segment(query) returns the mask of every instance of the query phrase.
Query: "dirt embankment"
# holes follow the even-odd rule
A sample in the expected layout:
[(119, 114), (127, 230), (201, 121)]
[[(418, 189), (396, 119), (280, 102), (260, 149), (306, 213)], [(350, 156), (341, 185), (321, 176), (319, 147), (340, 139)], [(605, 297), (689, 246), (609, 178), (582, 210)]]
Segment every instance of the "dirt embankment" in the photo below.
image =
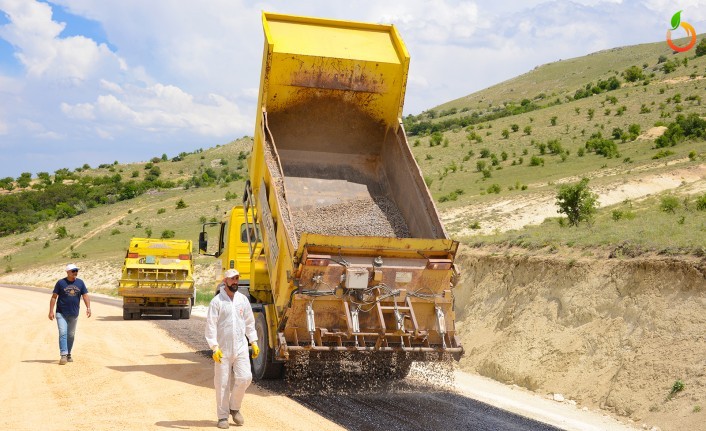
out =
[[(519, 251), (497, 251), (464, 249), (458, 261), (462, 268), (463, 277), (456, 291), (457, 315), (466, 354), (461, 363), (462, 368), (500, 381), (519, 385), (541, 393), (559, 393), (584, 405), (599, 407), (641, 423), (657, 424), (663, 430), (706, 429), (706, 261), (690, 261), (653, 258), (631, 259), (596, 259), (532, 256)], [(684, 383), (683, 390), (669, 396), (677, 379)]]

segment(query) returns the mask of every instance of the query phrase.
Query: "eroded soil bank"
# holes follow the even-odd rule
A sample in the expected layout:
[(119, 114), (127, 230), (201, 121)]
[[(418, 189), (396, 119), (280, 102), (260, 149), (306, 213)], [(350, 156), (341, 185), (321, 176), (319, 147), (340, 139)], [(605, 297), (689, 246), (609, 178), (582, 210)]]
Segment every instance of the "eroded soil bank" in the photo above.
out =
[[(458, 260), (463, 276), (455, 292), (457, 317), (466, 353), (460, 364), (463, 369), (507, 383), (522, 386), (542, 394), (558, 393), (583, 405), (602, 408), (640, 423), (657, 424), (661, 430), (706, 429), (706, 290), (706, 259), (649, 257), (625, 259), (570, 257), (563, 253), (556, 255), (533, 255), (523, 250), (493, 250), (464, 248)], [(676, 380), (683, 382), (683, 390), (670, 395)]]

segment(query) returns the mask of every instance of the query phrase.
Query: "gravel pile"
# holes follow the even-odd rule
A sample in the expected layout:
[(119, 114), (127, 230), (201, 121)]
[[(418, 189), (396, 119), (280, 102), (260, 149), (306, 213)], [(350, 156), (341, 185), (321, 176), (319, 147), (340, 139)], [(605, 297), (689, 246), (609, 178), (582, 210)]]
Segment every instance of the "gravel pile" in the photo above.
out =
[(398, 208), (392, 200), (384, 197), (370, 197), (307, 210), (292, 210), (292, 216), (298, 237), (305, 232), (329, 235), (354, 236), (372, 236), (402, 238), (410, 238), (409, 229)]

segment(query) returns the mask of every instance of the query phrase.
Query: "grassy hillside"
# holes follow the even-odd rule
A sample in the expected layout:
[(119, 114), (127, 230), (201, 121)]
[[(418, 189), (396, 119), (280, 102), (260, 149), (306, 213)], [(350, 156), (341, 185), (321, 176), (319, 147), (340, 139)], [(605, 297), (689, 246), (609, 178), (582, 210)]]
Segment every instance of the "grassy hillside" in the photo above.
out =
[[(203, 221), (220, 221), (226, 212), (240, 200), (245, 180), (226, 181), (221, 178), (213, 185), (205, 187), (185, 186), (192, 177), (200, 178), (209, 168), (219, 173), (226, 168), (232, 171), (245, 173), (243, 154), (249, 153), (253, 140), (246, 137), (222, 146), (188, 154), (174, 160), (160, 161), (151, 165), (160, 167), (160, 179), (182, 184), (172, 189), (154, 189), (133, 199), (121, 201), (92, 208), (74, 217), (40, 223), (32, 231), (0, 238), (1, 258), (0, 272), (7, 273), (22, 271), (41, 266), (59, 268), (68, 261), (80, 263), (105, 261), (114, 263), (111, 273), (105, 275), (106, 285), (114, 288), (130, 237), (147, 237), (160, 238), (165, 231), (177, 238), (191, 239), (196, 243)], [(115, 164), (93, 169), (80, 169), (78, 173), (82, 176), (120, 175), (125, 179), (143, 179), (150, 169), (148, 162), (143, 163)], [(196, 265), (211, 266), (217, 261), (211, 257), (196, 257)], [(212, 289), (210, 272), (207, 280), (201, 280), (198, 284), (206, 290)], [(184, 202), (186, 208), (176, 208), (180, 200)]]
[[(446, 103), (405, 121), (406, 125), (425, 120), (438, 125), (447, 120), (476, 114), (474, 124), (452, 127), (440, 133), (408, 136), (412, 148), (451, 236), (470, 244), (502, 243), (535, 248), (621, 246), (629, 241), (632, 254), (643, 249), (698, 254), (704, 249), (699, 240), (706, 229), (706, 213), (696, 210), (696, 199), (706, 192), (699, 172), (706, 157), (706, 138), (689, 139), (667, 148), (655, 149), (655, 137), (679, 115), (706, 115), (702, 99), (706, 94), (706, 56), (696, 57), (694, 51), (673, 55), (663, 42), (615, 49), (540, 66), (525, 74), (482, 91)], [(220, 173), (227, 171), (242, 176), (246, 175), (244, 163), (253, 141), (247, 137), (225, 145), (181, 155), (156, 155), (152, 162), (73, 167), (73, 172), (88, 176), (119, 175), (125, 180), (143, 180), (158, 166), (160, 180), (173, 181), (177, 188), (152, 191), (133, 199), (93, 208), (75, 217), (42, 223), (30, 232), (0, 238), (2, 272), (20, 271), (38, 263), (55, 264), (78, 259), (103, 259), (120, 261), (131, 236), (159, 236), (165, 231), (173, 231), (176, 238), (196, 239), (203, 221), (219, 220), (242, 194), (243, 180), (224, 180)], [(605, 191), (630, 182), (639, 183), (660, 175), (677, 177), (677, 185), (669, 192), (678, 197), (678, 206), (667, 212), (660, 210), (664, 195), (618, 201), (598, 212), (594, 224), (571, 228), (561, 227), (555, 218), (534, 227), (512, 230), (498, 227), (508, 214), (494, 209), (507, 202), (552, 202), (559, 185), (578, 181), (582, 177), (589, 177), (592, 190)], [(586, 150), (586, 142), (598, 133), (615, 144), (618, 153), (607, 157)], [(574, 95), (613, 78), (620, 80), (619, 88), (577, 99)], [(518, 107), (527, 112), (483, 121), (484, 116)], [(624, 71), (635, 65), (644, 77), (628, 83)], [(207, 187), (196, 187), (200, 180), (216, 173), (219, 179)], [(684, 174), (674, 172), (696, 172), (697, 180), (679, 180)], [(197, 263), (212, 264), (213, 258), (200, 258)], [(177, 209), (177, 201), (183, 200), (187, 208)], [(67, 231), (64, 238), (56, 230), (63, 227)], [(665, 64), (675, 69), (666, 73)]]
[[(450, 129), (435, 138), (433, 134), (410, 136), (410, 144), (442, 213), (459, 213), (461, 208), (486, 207), (503, 200), (531, 199), (531, 196), (556, 195), (558, 185), (589, 177), (591, 189), (605, 189), (614, 184), (703, 165), (706, 154), (706, 141), (703, 137), (684, 141), (673, 147), (655, 149), (655, 139), (662, 131), (658, 126), (668, 126), (680, 115), (696, 114), (702, 117), (706, 116), (702, 98), (706, 96), (706, 56), (696, 57), (694, 51), (674, 55), (663, 42), (613, 49), (574, 59), (557, 62), (538, 67), (530, 72), (482, 91), (454, 100), (421, 114), (416, 120), (441, 124), (450, 119), (475, 115), (478, 120), (506, 108), (531, 104), (536, 107), (528, 112)], [(668, 229), (649, 246), (655, 246), (667, 239), (685, 246), (694, 245), (693, 232), (704, 230), (703, 213), (694, 212), (694, 200), (700, 195), (697, 187), (676, 216), (659, 212), (660, 198), (645, 203), (625, 202), (625, 206), (638, 205), (653, 215), (642, 215), (644, 211), (635, 209), (639, 217), (616, 224), (610, 216), (615, 208), (604, 209), (592, 229), (557, 229), (551, 240), (573, 244), (577, 235), (585, 242), (597, 244), (626, 239), (621, 232), (635, 230), (635, 236), (626, 238), (641, 241), (652, 239), (639, 234), (647, 229), (642, 224), (675, 225), (676, 229)], [(469, 242), (505, 241), (519, 235), (538, 246), (545, 242), (546, 224), (537, 231), (477, 237), (473, 228), (488, 228), (494, 221), (491, 214), (481, 219), (453, 218), (446, 225), (453, 236), (466, 237)], [(609, 158), (586, 150), (586, 142), (597, 133), (616, 143), (618, 153)], [(620, 88), (574, 100), (576, 92), (616, 76), (620, 83)], [(646, 78), (627, 83), (624, 71), (635, 65)], [(668, 73), (663, 70), (665, 63), (677, 68)], [(620, 135), (621, 130), (625, 139), (613, 139), (613, 133)], [(629, 136), (631, 126), (638, 134)], [(493, 166), (493, 154), (498, 161)]]

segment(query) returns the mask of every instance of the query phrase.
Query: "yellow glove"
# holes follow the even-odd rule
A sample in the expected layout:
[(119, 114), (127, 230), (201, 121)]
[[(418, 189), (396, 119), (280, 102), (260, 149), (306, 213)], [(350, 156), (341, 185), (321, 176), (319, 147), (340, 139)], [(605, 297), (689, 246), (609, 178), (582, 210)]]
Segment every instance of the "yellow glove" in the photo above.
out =
[(221, 350), (217, 345), (214, 351), (213, 349), (213, 352), (212, 357), (215, 362), (220, 363), (223, 356), (223, 354)]
[(260, 350), (259, 346), (258, 346), (257, 342), (253, 342), (251, 343), (252, 349), (252, 353), (251, 355), (252, 359), (256, 359), (259, 356)]

